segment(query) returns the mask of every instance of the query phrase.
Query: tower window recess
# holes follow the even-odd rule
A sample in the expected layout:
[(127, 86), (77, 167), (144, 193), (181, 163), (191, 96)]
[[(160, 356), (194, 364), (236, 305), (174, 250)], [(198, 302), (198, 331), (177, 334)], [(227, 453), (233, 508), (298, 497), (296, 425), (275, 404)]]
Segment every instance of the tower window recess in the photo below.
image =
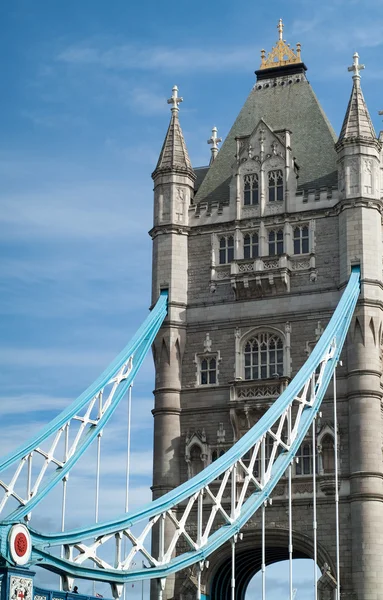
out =
[(259, 255), (259, 238), (257, 233), (249, 233), (244, 235), (243, 242), (244, 240), (244, 259), (257, 258)]
[(334, 441), (332, 437), (328, 434), (323, 437), (321, 444), (322, 448), (322, 464), (324, 473), (334, 473), (335, 469), (335, 460), (334, 445)]
[(281, 229), (276, 231), (274, 230), (269, 231), (268, 237), (269, 243), (269, 256), (282, 255), (284, 252), (284, 237), (283, 230)]
[[(214, 450), (212, 453), (212, 462), (214, 462), (225, 454), (225, 450), (221, 449), (222, 450)], [(224, 476), (224, 473), (223, 473), (217, 477), (218, 480), (222, 480)]]
[(258, 205), (259, 201), (259, 181), (258, 174), (254, 173), (255, 174), (248, 174), (244, 176), (244, 206), (254, 205)]
[(283, 341), (279, 336), (265, 332), (266, 333), (260, 333), (247, 341), (244, 347), (244, 376), (246, 380), (266, 379), (278, 376), (282, 376), (284, 372), (284, 352)]
[(219, 238), (219, 264), (224, 264), (232, 262), (234, 259), (234, 236), (223, 236)]
[[(304, 475), (311, 475), (313, 472), (313, 449), (312, 442), (303, 442), (299, 448), (296, 457), (298, 461), (295, 466), (295, 473), (297, 476)], [(318, 460), (316, 460), (316, 471), (318, 474)]]
[(299, 226), (294, 228), (293, 236), (294, 248), (294, 254), (304, 254), (309, 252), (309, 229), (307, 225)]
[(279, 170), (273, 170), (268, 172), (268, 201), (271, 202), (275, 202), (275, 201), (279, 202), (283, 201), (283, 174), (282, 170), (278, 169)]
[(200, 364), (200, 385), (207, 385), (216, 384), (217, 380), (217, 361), (215, 357), (211, 358), (202, 358)]

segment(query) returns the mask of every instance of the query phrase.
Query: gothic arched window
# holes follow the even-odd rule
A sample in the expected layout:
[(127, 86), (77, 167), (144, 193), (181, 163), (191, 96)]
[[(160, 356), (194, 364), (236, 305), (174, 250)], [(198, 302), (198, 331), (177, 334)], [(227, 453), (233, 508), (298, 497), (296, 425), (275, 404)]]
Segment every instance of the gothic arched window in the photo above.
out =
[(271, 202), (275, 202), (275, 201), (279, 202), (283, 201), (283, 173), (281, 169), (276, 170), (268, 171), (268, 201)]
[(217, 378), (217, 362), (216, 357), (208, 358), (201, 358), (200, 367), (200, 385), (216, 384)]
[(268, 237), (269, 243), (269, 256), (282, 255), (284, 252), (284, 238), (283, 229), (273, 230), (269, 231)]
[(309, 252), (309, 229), (307, 225), (302, 226), (298, 226), (294, 228), (293, 234), (294, 250), (294, 254), (303, 254)]
[(267, 379), (276, 376), (282, 376), (284, 372), (284, 352), (283, 341), (278, 335), (266, 332), (262, 332), (247, 340), (244, 347), (244, 377), (246, 380)]
[(245, 206), (254, 205), (258, 205), (259, 201), (259, 185), (258, 174), (254, 173), (255, 174), (248, 174), (244, 176), (244, 187), (243, 200)]
[(219, 238), (219, 264), (226, 264), (232, 262), (234, 259), (234, 236), (223, 236)]
[(312, 474), (313, 470), (313, 463), (312, 442), (303, 442), (299, 448), (296, 457), (298, 461), (295, 466), (295, 471), (296, 475), (307, 475)]
[(244, 258), (246, 259), (253, 258), (257, 258), (259, 255), (259, 238), (257, 233), (249, 233), (244, 236)]

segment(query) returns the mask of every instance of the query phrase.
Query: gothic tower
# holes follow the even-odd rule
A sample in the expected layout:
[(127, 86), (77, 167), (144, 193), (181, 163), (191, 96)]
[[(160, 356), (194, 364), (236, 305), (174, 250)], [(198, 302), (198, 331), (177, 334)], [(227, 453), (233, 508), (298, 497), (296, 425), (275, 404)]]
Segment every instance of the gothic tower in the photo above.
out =
[(339, 199), (340, 286), (345, 284), (352, 263), (357, 262), (361, 267), (362, 286), (360, 299), (356, 310), (347, 343), (347, 384), (344, 390), (348, 408), (350, 446), (349, 451), (349, 467), (350, 489), (349, 494), (352, 540), (352, 570), (353, 590), (357, 598), (377, 598), (383, 595), (383, 522), (381, 382), (382, 371), (381, 354), (383, 294), (382, 283), (382, 233), (381, 144), (376, 137), (360, 84), (360, 71), (364, 68), (355, 52), (353, 66), (348, 69), (353, 71), (353, 88), (341, 132), (336, 147), (338, 155)]
[[(162, 287), (169, 290), (169, 314), (154, 344), (156, 375), (155, 401), (153, 494), (155, 498), (187, 480), (224, 453), (255, 424), (285, 388), (311, 352), (338, 303), (354, 263), (361, 266), (362, 291), (337, 374), (339, 422), (337, 432), (334, 428), (332, 387), (327, 393), (316, 426), (316, 446), (309, 435), (300, 448), (293, 478), (293, 544), (295, 558), (313, 558), (312, 509), (312, 475), (314, 451), (318, 459), (318, 565), (323, 573), (318, 584), (320, 600), (332, 597), (336, 575), (334, 439), (339, 447), (341, 543), (340, 578), (343, 600), (379, 600), (383, 595), (383, 526), (381, 380), (381, 357), (383, 292), (382, 269), (382, 143), (376, 137), (361, 89), (358, 56), (354, 55), (352, 94), (338, 140), (308, 81), (299, 43), (294, 50), (283, 39), (281, 21), (277, 43), (268, 56), (263, 49), (257, 80), (221, 148), (215, 127), (211, 138), (212, 154), (209, 166), (192, 169), (178, 118), (177, 88), (169, 101), (173, 115), (154, 174), (153, 303)], [(266, 511), (266, 564), (288, 558), (287, 480), (283, 477), (273, 493), (273, 503)], [(237, 548), (236, 597), (243, 598), (251, 578), (260, 568), (260, 517), (256, 514), (247, 524)], [(230, 547), (229, 543), (210, 556), (210, 567), (202, 573), (203, 593), (211, 600), (230, 600)], [(162, 600), (195, 598), (196, 570), (192, 569), (166, 582)], [(162, 554), (158, 531), (153, 534), (153, 546)]]
[[(181, 476), (180, 471), (181, 449), (180, 445), (181, 379), (181, 368), (185, 342), (186, 315), (188, 283), (187, 278), (188, 250), (188, 209), (193, 191), (195, 177), (187, 151), (178, 117), (178, 105), (182, 100), (175, 85), (172, 96), (168, 101), (171, 106), (171, 119), (156, 168), (152, 175), (154, 182), (154, 225), (150, 233), (153, 240), (153, 257), (152, 302), (155, 303), (162, 288), (168, 290), (168, 316), (157, 337), (153, 349), (156, 372), (155, 388), (154, 427), (154, 461), (152, 490), (154, 499), (160, 496), (179, 485)], [(153, 534), (153, 544), (158, 554), (161, 553), (158, 529)], [(167, 590), (170, 598), (172, 582), (167, 580)], [(165, 536), (171, 532), (165, 532)]]

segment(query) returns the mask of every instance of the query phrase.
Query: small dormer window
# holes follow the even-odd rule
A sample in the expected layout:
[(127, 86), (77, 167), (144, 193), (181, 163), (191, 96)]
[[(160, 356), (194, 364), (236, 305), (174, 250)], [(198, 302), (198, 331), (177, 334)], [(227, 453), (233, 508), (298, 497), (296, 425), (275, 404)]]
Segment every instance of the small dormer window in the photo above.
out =
[(258, 174), (254, 173), (252, 174), (248, 174), (244, 176), (244, 205), (247, 206), (254, 205), (258, 205), (259, 201), (259, 185)]
[(219, 238), (219, 264), (226, 264), (232, 262), (234, 259), (234, 236), (223, 236)]
[(244, 249), (244, 259), (257, 258), (259, 255), (259, 238), (258, 233), (248, 233), (243, 237), (244, 243), (243, 247)]
[(283, 202), (283, 173), (281, 169), (277, 170), (273, 170), (268, 172), (268, 202)]

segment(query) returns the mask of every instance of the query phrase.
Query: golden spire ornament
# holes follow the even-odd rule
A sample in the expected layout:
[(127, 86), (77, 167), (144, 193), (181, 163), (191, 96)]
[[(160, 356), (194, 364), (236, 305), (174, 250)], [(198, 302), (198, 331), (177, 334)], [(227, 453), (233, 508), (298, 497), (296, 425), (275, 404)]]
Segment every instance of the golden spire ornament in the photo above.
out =
[(290, 48), (290, 44), (287, 44), (285, 40), (283, 40), (283, 31), (284, 27), (282, 19), (280, 19), (277, 27), (279, 34), (279, 39), (266, 58), (266, 52), (263, 48), (261, 51), (261, 62), (260, 69), (265, 69), (284, 66), (287, 65), (301, 63), (301, 44), (297, 42), (296, 51), (294, 48)]

